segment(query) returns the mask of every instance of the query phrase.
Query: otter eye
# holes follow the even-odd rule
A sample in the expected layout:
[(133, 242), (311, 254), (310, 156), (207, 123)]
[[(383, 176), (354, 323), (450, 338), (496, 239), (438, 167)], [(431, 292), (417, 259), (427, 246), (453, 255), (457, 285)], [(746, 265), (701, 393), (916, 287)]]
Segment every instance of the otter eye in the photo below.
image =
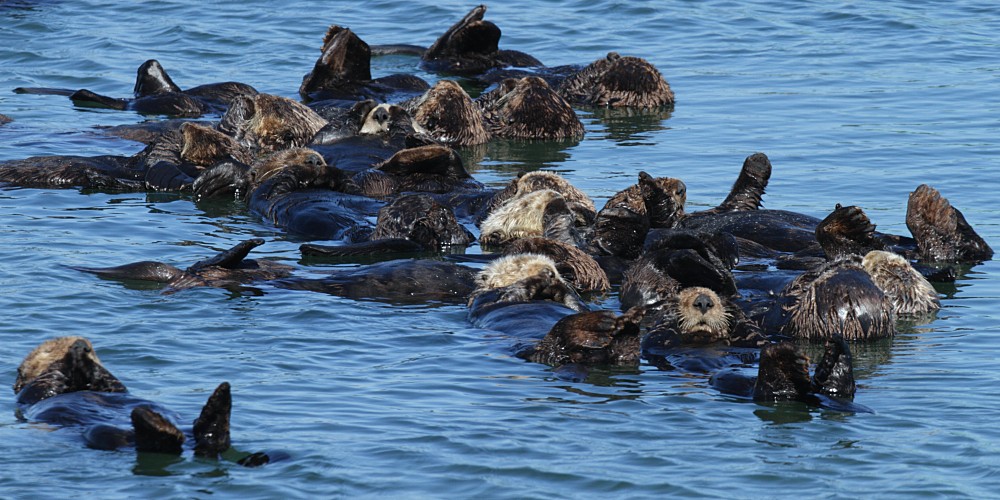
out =
[(678, 187), (675, 192), (675, 193), (677, 196), (681, 196), (685, 194), (685, 188), (683, 187)]

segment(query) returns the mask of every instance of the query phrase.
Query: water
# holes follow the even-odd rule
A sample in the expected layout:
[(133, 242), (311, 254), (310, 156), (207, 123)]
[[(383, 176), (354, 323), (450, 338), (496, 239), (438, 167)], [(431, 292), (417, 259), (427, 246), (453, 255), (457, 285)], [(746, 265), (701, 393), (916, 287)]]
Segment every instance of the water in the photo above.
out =
[[(874, 414), (846, 414), (794, 404), (760, 405), (721, 396), (701, 377), (662, 372), (645, 365), (636, 372), (599, 372), (581, 384), (557, 380), (546, 367), (513, 359), (490, 332), (469, 327), (461, 306), (402, 306), (259, 286), (259, 295), (200, 288), (163, 296), (153, 287), (104, 281), (65, 267), (159, 260), (185, 266), (253, 235), (268, 240), (255, 254), (293, 264), (303, 276), (316, 268), (299, 263), (298, 243), (233, 203), (195, 204), (188, 197), (156, 194), (83, 194), (75, 190), (4, 189), (0, 191), (0, 382), (11, 384), (22, 357), (43, 339), (68, 334), (90, 337), (105, 364), (137, 395), (154, 399), (193, 419), (214, 385), (225, 379), (234, 385), (233, 442), (240, 451), (285, 450), (292, 458), (257, 469), (184, 457), (175, 460), (85, 449), (72, 434), (16, 421), (12, 393), (0, 399), (0, 439), (4, 444), (0, 496), (203, 497), (653, 497), (991, 497), (998, 489), (998, 405), (997, 266), (993, 261), (973, 268), (942, 292), (944, 308), (930, 324), (905, 325), (894, 340), (856, 347), (858, 402), (875, 410)], [(522, 169), (558, 170), (600, 203), (634, 181), (639, 169), (684, 179), (694, 209), (713, 206), (724, 197), (746, 155), (763, 150), (775, 166), (765, 205), (823, 216), (837, 203), (861, 205), (883, 231), (905, 233), (905, 197), (922, 182), (940, 189), (995, 248), (1000, 238), (996, 172), (1000, 167), (997, 42), (1000, 16), (991, 2), (631, 2), (604, 0), (491, 4), (487, 16), (504, 30), (501, 46), (530, 52), (548, 65), (590, 62), (612, 50), (648, 58), (663, 71), (679, 98), (673, 113), (639, 117), (580, 111), (588, 133), (582, 141), (544, 144), (494, 144), (474, 170), (476, 178), (497, 186)], [(8, 91), (19, 86), (85, 88), (118, 97), (130, 94), (137, 65), (157, 57), (182, 88), (224, 80), (241, 80), (263, 91), (295, 98), (302, 75), (312, 68), (328, 24), (347, 25), (369, 43), (429, 43), (474, 5), (451, 1), (303, 2), (150, 2), (86, 1), (0, 2), (0, 111), (16, 121), (0, 127), (0, 160), (46, 154), (133, 154), (140, 146), (97, 134), (92, 127), (142, 121), (135, 113), (74, 108), (65, 97), (17, 95)], [(413, 58), (377, 58), (374, 73), (417, 72)]]

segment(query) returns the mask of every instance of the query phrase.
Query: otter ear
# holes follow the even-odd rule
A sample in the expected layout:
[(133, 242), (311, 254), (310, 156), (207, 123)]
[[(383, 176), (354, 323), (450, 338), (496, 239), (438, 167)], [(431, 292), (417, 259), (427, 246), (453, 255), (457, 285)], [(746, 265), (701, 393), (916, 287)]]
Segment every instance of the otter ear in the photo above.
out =
[(356, 103), (352, 106), (348, 112), (348, 115), (352, 117), (360, 127), (362, 125), (365, 119), (372, 110), (378, 106), (378, 103), (372, 99), (367, 99)]

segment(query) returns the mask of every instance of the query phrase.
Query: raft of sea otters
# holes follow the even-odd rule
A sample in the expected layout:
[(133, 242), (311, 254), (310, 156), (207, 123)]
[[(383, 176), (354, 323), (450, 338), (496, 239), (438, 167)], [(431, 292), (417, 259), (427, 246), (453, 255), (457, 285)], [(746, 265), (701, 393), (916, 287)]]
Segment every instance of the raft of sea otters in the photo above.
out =
[[(76, 104), (132, 110), (174, 118), (105, 130), (148, 145), (134, 156), (47, 156), (0, 162), (0, 182), (12, 186), (120, 191), (188, 191), (198, 199), (233, 197), (245, 201), (253, 212), (296, 236), (335, 244), (302, 244), (301, 254), (319, 259), (379, 261), (315, 278), (298, 277), (293, 266), (246, 256), (265, 241), (255, 238), (186, 268), (150, 261), (79, 270), (110, 278), (160, 282), (168, 294), (194, 286), (238, 288), (256, 282), (359, 299), (464, 303), (472, 325), (505, 333), (518, 357), (552, 366), (559, 376), (577, 377), (593, 366), (637, 366), (642, 358), (657, 368), (709, 372), (714, 388), (759, 401), (794, 400), (856, 412), (850, 343), (893, 336), (898, 318), (932, 314), (940, 305), (931, 281), (954, 281), (957, 267), (989, 260), (994, 252), (956, 209), (934, 188), (921, 184), (909, 196), (906, 219), (911, 236), (879, 233), (860, 206), (838, 206), (823, 218), (760, 207), (773, 166), (762, 152), (746, 157), (728, 196), (712, 209), (690, 213), (685, 210), (686, 186), (681, 180), (637, 172), (637, 181), (598, 209), (587, 195), (553, 172), (524, 172), (501, 189), (488, 189), (470, 176), (456, 150), (499, 138), (541, 140), (580, 137), (585, 131), (573, 107), (671, 108), (675, 97), (661, 73), (645, 59), (611, 53), (586, 66), (547, 67), (528, 54), (499, 48), (500, 31), (479, 5), (427, 48), (404, 45), (370, 47), (349, 29), (331, 25), (322, 43), (321, 55), (298, 89), (302, 101), (261, 93), (244, 83), (224, 82), (181, 90), (155, 59), (140, 65), (132, 99), (111, 98), (86, 90), (23, 88), (17, 92), (68, 95)], [(87, 445), (107, 450), (132, 445), (138, 450), (178, 454), (189, 440), (197, 456), (216, 457), (229, 448), (230, 387), (220, 384), (187, 435), (178, 429), (175, 416), (155, 404), (127, 394), (125, 386), (102, 365), (88, 340), (65, 336), (45, 342), (23, 360), (14, 386), (23, 419), (80, 427)], [(414, 54), (423, 68), (445, 77), (432, 86), (411, 74), (371, 78), (370, 57), (388, 53)], [(601, 309), (584, 299), (616, 288), (622, 313)], [(814, 367), (795, 341), (825, 342), (824, 354)], [(475, 100), (450, 75), (481, 84), (484, 90)], [(276, 457), (260, 451), (239, 460), (244, 465), (262, 465)], [(470, 227), (478, 227), (482, 255), (454, 255), (477, 240)], [(190, 121), (214, 112), (219, 121)]]

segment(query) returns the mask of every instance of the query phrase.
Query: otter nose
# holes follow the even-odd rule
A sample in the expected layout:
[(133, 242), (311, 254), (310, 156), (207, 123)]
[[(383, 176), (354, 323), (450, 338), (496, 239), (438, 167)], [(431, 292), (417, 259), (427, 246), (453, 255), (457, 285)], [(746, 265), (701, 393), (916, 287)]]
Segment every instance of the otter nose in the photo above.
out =
[(374, 111), (374, 117), (378, 123), (384, 123), (388, 121), (390, 117), (389, 113), (385, 108), (380, 108)]
[(714, 306), (714, 302), (710, 297), (705, 294), (700, 294), (694, 299), (693, 305), (700, 310), (703, 315), (710, 309)]

